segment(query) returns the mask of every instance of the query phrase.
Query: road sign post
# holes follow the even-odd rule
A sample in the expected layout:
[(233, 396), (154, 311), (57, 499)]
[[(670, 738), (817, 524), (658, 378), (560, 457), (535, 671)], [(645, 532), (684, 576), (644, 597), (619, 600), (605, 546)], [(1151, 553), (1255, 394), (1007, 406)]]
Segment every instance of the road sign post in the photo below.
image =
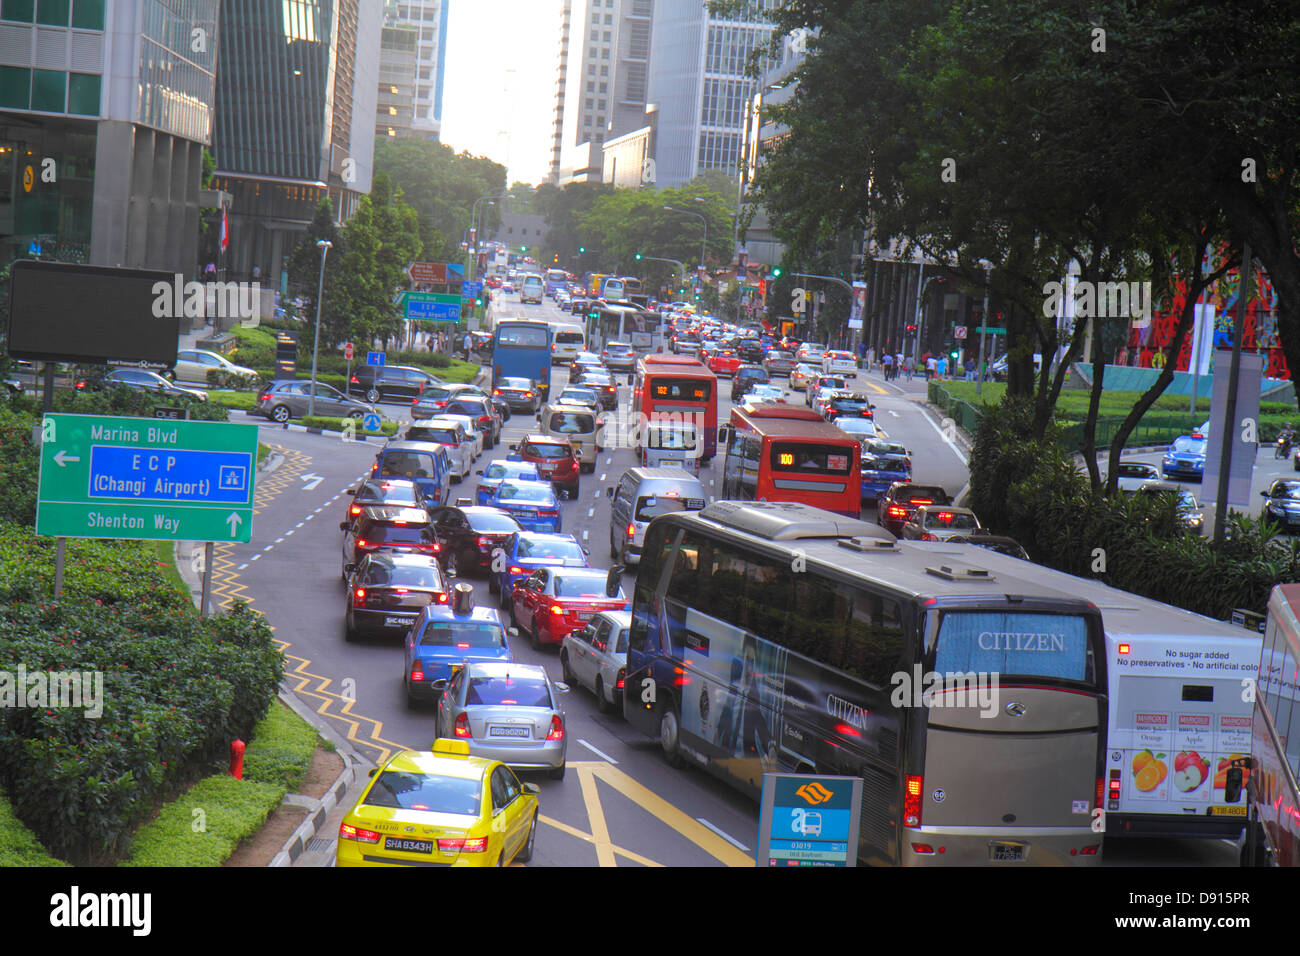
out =
[(239, 542), (250, 541), (258, 438), (256, 425), (192, 421), (161, 422), (156, 419), (51, 413), (43, 418), (36, 532), (41, 536)]

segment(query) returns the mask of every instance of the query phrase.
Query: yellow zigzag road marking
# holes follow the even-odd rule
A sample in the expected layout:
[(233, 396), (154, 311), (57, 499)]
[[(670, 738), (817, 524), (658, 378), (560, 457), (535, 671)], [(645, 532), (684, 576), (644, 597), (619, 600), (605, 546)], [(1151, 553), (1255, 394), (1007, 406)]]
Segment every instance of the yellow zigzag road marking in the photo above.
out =
[[(294, 693), (318, 699), (321, 703), (316, 709), (316, 713), (347, 725), (346, 738), (353, 743), (376, 751), (375, 762), (380, 765), (391, 756), (394, 750), (408, 749), (406, 746), (382, 737), (383, 721), (350, 712), (355, 700), (327, 690), (333, 679), (307, 671), (312, 661), (295, 655), (285, 653), (286, 662), (296, 662), (291, 671), (286, 669), (286, 676), (297, 680)], [(364, 737), (358, 736), (358, 731), (362, 724), (370, 725), (374, 730)], [(339, 712), (330, 712), (331, 705), (337, 701), (342, 704)], [(276, 642), (281, 644), (282, 651), (292, 646), (284, 642)], [(307, 687), (313, 680), (317, 682), (315, 690)]]

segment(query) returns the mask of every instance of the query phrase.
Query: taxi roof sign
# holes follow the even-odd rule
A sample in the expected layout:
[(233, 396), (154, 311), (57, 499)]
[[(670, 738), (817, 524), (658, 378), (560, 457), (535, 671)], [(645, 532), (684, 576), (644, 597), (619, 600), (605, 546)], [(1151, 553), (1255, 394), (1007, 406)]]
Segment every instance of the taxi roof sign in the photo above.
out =
[(470, 754), (468, 741), (444, 738), (440, 738), (434, 741), (432, 752), (444, 756), (462, 756), (467, 758)]

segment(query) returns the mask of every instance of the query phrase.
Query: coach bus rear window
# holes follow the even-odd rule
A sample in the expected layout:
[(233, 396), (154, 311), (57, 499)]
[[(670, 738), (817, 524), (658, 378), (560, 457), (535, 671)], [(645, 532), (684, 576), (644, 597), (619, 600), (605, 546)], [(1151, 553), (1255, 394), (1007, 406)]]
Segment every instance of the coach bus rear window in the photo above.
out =
[(711, 394), (711, 383), (705, 380), (658, 378), (653, 380), (652, 397), (656, 399), (672, 399), (690, 401), (708, 401)]
[(770, 464), (773, 469), (785, 472), (797, 472), (818, 474), (845, 475), (849, 473), (853, 461), (852, 448), (846, 445), (828, 445), (812, 443), (773, 442), (770, 451)]
[(539, 328), (513, 327), (507, 327), (499, 328), (498, 335), (498, 344), (505, 346), (528, 347), (547, 347), (548, 330)]
[(1090, 652), (1087, 620), (1083, 616), (991, 611), (951, 611), (944, 614), (938, 634), (934, 670), (940, 673), (976, 672), (1066, 679), (1090, 683), (1094, 681), (1094, 663)]

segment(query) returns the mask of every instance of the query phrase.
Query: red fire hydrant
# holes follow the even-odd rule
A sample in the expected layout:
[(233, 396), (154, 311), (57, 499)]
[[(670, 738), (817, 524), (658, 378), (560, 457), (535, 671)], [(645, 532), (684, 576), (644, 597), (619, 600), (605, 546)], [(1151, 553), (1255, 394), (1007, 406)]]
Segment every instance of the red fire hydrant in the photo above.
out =
[(233, 778), (242, 780), (242, 776), (243, 758), (245, 750), (245, 742), (238, 739), (232, 742), (231, 749), (230, 774)]

